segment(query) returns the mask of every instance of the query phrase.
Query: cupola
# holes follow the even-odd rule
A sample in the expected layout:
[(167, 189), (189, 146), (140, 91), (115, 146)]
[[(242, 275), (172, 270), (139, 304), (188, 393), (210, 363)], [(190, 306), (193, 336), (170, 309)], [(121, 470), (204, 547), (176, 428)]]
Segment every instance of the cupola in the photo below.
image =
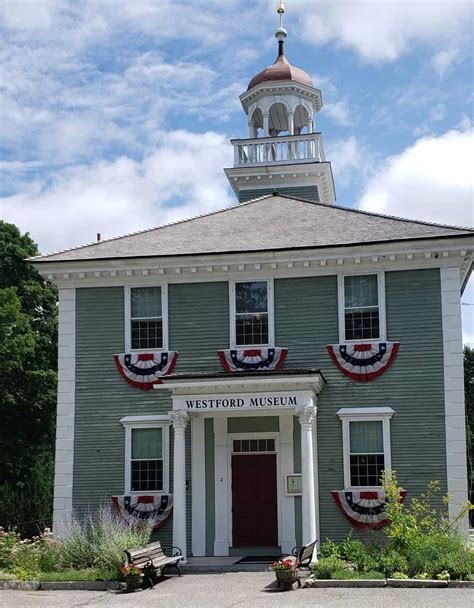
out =
[(311, 77), (302, 69), (291, 65), (285, 54), (285, 43), (287, 32), (283, 25), (284, 4), (280, 3), (277, 10), (280, 17), (280, 25), (275, 34), (278, 41), (278, 54), (274, 63), (251, 78), (247, 90), (239, 97), (248, 121), (248, 139), (232, 140), (234, 148), (234, 167), (224, 170), (236, 194), (241, 202), (257, 196), (277, 191), (282, 194), (289, 194), (333, 204), (335, 196), (331, 166), (325, 159), (321, 134), (315, 131), (315, 116), (322, 108), (322, 99), (320, 90), (314, 87)]

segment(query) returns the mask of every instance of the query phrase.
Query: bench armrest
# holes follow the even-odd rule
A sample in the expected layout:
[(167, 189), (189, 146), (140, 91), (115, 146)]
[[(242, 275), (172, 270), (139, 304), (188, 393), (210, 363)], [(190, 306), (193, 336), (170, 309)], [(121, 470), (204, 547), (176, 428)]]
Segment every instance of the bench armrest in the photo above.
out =
[(164, 553), (167, 554), (168, 552), (171, 553), (170, 557), (179, 557), (183, 558), (181, 549), (179, 547), (175, 547), (173, 546), (174, 547), (169, 547), (163, 548)]

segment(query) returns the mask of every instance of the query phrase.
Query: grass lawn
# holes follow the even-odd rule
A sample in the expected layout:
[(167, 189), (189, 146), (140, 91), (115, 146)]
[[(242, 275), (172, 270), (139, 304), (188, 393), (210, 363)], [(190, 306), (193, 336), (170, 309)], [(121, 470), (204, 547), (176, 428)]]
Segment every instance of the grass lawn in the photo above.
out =
[(98, 571), (93, 569), (89, 569), (87, 570), (73, 570), (53, 572), (43, 572), (38, 574), (33, 578), (42, 582), (74, 581), (89, 581), (104, 580), (100, 575)]

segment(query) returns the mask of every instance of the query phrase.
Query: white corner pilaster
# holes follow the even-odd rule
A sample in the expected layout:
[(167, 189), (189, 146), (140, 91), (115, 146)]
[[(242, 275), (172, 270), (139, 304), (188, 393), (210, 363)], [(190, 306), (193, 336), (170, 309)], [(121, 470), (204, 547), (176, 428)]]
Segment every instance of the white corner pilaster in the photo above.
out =
[(70, 525), (72, 517), (72, 501), (74, 450), (75, 389), (75, 335), (76, 313), (76, 290), (72, 288), (59, 289), (58, 296), (59, 300), (58, 345), (58, 381), (56, 435), (55, 470), (53, 516), (53, 529), (56, 535), (61, 535), (62, 530)]
[(176, 410), (169, 412), (169, 416), (174, 429), (174, 460), (173, 493), (173, 546), (180, 548), (185, 561), (187, 557), (186, 510), (186, 479), (185, 456), (185, 431), (189, 417), (185, 411)]
[(192, 552), (193, 556), (205, 556), (206, 552), (206, 495), (204, 490), (206, 481), (205, 478), (205, 419), (201, 416), (192, 417), (191, 434), (191, 440), (192, 444), (191, 453), (192, 481)]
[(214, 556), (228, 556), (229, 552), (228, 504), (228, 455), (227, 432), (227, 417), (217, 415), (214, 419), (214, 440), (215, 462), (215, 529)]
[[(280, 441), (280, 472), (281, 482), (283, 486), (286, 482), (286, 475), (294, 473), (293, 442), (293, 423), (294, 419), (293, 415), (283, 415), (279, 417)], [(281, 550), (283, 554), (290, 554), (296, 543), (294, 497), (286, 495), (285, 487), (281, 493), (281, 527), (280, 538)]]
[(316, 509), (314, 475), (314, 455), (313, 450), (314, 440), (313, 436), (314, 422), (316, 418), (317, 408), (313, 405), (308, 405), (296, 413), (300, 423), (301, 429), (301, 456), (302, 478), (302, 522), (303, 544), (307, 544), (316, 540)]
[[(463, 367), (463, 353), (460, 294), (461, 290), (460, 267), (445, 267), (440, 269), (444, 363), (444, 387), (445, 409), (447, 476), (447, 490), (452, 499), (449, 504), (449, 515), (454, 518), (468, 499), (467, 486), (466, 441)], [(467, 533), (468, 525), (467, 516), (463, 523), (463, 527)]]

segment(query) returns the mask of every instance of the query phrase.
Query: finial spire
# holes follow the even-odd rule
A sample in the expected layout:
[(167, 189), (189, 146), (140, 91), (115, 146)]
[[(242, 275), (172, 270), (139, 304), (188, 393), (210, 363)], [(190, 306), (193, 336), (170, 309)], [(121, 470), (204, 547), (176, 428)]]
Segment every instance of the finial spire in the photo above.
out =
[(287, 32), (283, 25), (283, 16), (285, 12), (285, 8), (283, 2), (279, 2), (278, 9), (277, 7), (277, 12), (280, 18), (280, 25), (275, 34), (278, 41), (279, 48), (278, 55), (279, 57), (284, 55), (284, 41), (287, 36)]

